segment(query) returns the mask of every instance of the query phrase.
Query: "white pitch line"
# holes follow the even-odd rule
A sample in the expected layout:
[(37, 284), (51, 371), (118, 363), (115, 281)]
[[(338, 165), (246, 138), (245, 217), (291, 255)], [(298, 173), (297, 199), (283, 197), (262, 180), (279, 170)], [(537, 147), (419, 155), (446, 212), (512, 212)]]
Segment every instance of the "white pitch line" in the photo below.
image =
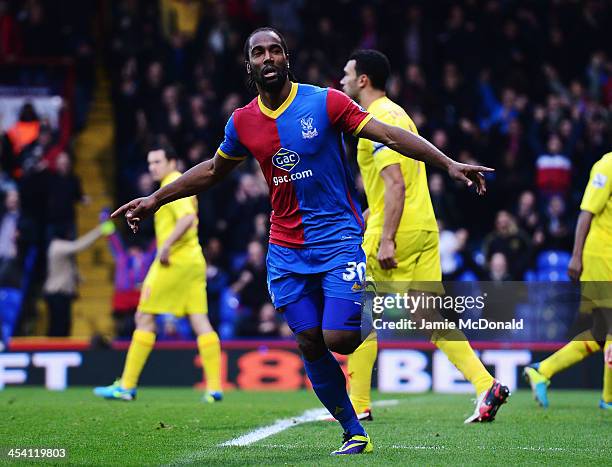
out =
[[(522, 450), (540, 452), (564, 452), (570, 450), (560, 447), (551, 447), (517, 446), (508, 446), (503, 449)], [(418, 450), (443, 450), (448, 448), (444, 445), (432, 445), (428, 446), (422, 445), (401, 445), (395, 444), (390, 446), (393, 449)], [(482, 450), (489, 450), (494, 449), (489, 446), (473, 446), (477, 449)], [(589, 451), (591, 449), (581, 448), (571, 450), (584, 451)]]
[[(246, 446), (279, 433), (291, 427), (306, 423), (325, 420), (329, 418), (330, 414), (327, 410), (323, 409), (311, 409), (307, 410), (297, 417), (277, 420), (275, 423), (267, 426), (260, 427), (246, 434), (219, 444), (220, 447), (233, 446)], [(399, 400), (382, 400), (373, 402), (372, 406), (377, 407), (381, 407), (397, 405)]]
[(301, 415), (295, 418), (283, 419), (277, 420), (274, 424), (258, 428), (246, 434), (222, 443), (218, 446), (246, 446), (281, 432), (289, 428), (300, 424), (322, 420), (329, 416), (329, 412), (325, 409), (311, 409), (306, 411)]
[(420, 450), (440, 450), (445, 449), (445, 446), (441, 445), (428, 446), (418, 445), (392, 445), (391, 448), (394, 449)]

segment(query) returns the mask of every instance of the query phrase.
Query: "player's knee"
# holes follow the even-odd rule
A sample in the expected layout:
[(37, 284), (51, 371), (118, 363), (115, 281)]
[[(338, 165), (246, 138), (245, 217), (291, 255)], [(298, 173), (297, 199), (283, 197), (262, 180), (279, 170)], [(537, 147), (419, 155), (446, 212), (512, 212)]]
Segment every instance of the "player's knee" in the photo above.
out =
[(136, 329), (138, 330), (150, 332), (156, 332), (156, 328), (155, 319), (154, 315), (148, 313), (144, 313), (139, 311), (135, 315), (135, 321)]
[(360, 331), (324, 331), (323, 333), (326, 346), (329, 350), (342, 355), (348, 355), (354, 352), (358, 348), (362, 341)]
[(209, 333), (214, 330), (213, 329), (208, 318), (206, 314), (198, 314), (196, 315), (190, 315), (190, 322), (194, 332), (197, 336)]
[(315, 328), (306, 330), (295, 335), (298, 346), (302, 354), (307, 361), (312, 361), (320, 359), (325, 353), (327, 349), (320, 328)]

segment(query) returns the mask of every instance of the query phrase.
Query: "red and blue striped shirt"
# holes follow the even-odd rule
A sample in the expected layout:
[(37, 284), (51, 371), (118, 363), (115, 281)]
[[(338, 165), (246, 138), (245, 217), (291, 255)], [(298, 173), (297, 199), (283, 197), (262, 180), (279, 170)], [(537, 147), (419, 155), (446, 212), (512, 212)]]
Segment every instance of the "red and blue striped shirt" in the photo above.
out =
[(232, 114), (225, 128), (225, 137), (218, 151), (221, 156), (233, 160), (241, 160), (254, 156), (259, 163), (270, 190), (272, 209), (271, 220), (270, 243), (292, 248), (301, 248), (332, 245), (340, 242), (361, 243), (364, 225), (360, 207), (356, 198), (354, 183), (349, 169), (342, 138), (343, 133), (358, 134), (372, 116), (339, 90), (292, 83), (291, 92), (283, 104), (274, 111), (266, 108), (258, 97)]

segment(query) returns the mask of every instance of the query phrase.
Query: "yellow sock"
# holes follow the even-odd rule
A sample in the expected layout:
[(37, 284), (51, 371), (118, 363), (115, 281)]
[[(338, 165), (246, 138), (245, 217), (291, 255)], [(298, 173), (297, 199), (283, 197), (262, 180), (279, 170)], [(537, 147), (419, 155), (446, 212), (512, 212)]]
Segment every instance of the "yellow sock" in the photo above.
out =
[(121, 381), (121, 386), (125, 389), (132, 389), (136, 387), (140, 375), (150, 353), (154, 346), (156, 338), (156, 333), (148, 331), (135, 330), (129, 348)]
[(462, 332), (457, 330), (435, 331), (430, 340), (447, 356), (449, 360), (463, 375), (474, 386), (477, 396), (488, 389), (492, 385), (494, 378), (488, 371), (477, 356)]
[(366, 409), (371, 407), (371, 384), (372, 372), (377, 353), (377, 342), (376, 333), (372, 332), (368, 336), (354, 352), (348, 356), (348, 372), (350, 384), (350, 399), (357, 413), (361, 413)]
[(203, 368), (205, 373), (206, 382), (208, 391), (214, 392), (218, 392), (222, 391), (220, 369), (221, 371), (221, 356), (220, 341), (216, 332), (212, 331), (198, 336), (197, 343)]
[[(602, 397), (605, 403), (612, 403), (612, 369), (604, 361), (604, 375), (603, 392)], [(607, 339), (605, 345), (605, 349), (608, 349), (612, 344), (612, 335), (608, 333)]]
[(585, 331), (577, 336), (570, 342), (556, 352), (551, 355), (540, 363), (537, 371), (549, 379), (555, 374), (579, 362), (594, 352), (601, 350), (601, 346), (595, 341), (590, 331)]

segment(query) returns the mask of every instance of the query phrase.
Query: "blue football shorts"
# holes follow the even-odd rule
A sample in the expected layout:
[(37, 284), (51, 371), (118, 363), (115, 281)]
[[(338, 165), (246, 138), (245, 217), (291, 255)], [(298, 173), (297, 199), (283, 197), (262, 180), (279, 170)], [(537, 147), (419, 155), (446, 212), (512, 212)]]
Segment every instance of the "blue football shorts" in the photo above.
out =
[(270, 244), (267, 257), (268, 287), (272, 302), (279, 311), (283, 311), (290, 328), (296, 333), (317, 326), (331, 330), (359, 330), (361, 326), (361, 317), (366, 266), (364, 252), (360, 244), (340, 244), (331, 246), (297, 249)]

